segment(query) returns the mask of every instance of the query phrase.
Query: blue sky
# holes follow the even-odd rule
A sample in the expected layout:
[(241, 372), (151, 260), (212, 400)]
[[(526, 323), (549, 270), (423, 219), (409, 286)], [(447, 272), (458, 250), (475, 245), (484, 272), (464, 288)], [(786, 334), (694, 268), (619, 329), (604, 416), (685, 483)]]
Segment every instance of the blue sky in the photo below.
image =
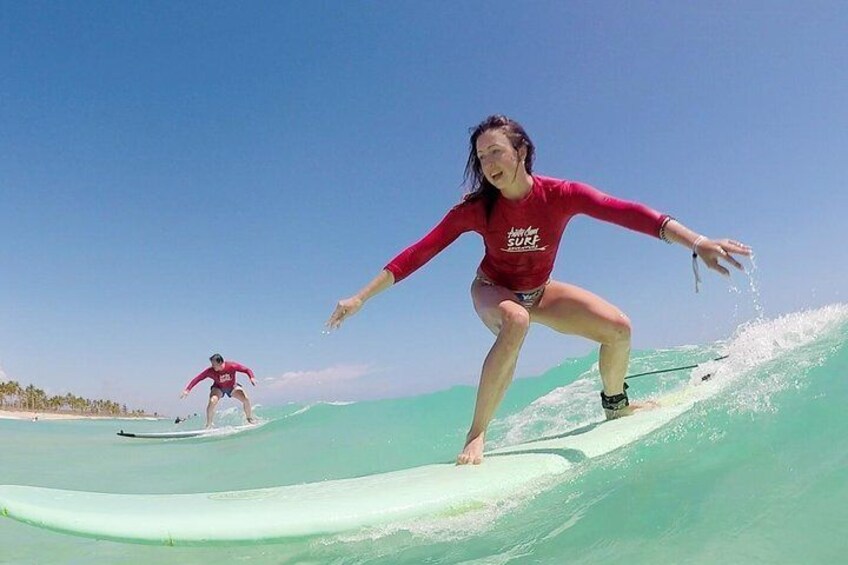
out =
[[(687, 251), (587, 218), (574, 219), (565, 235), (553, 277), (589, 288), (622, 308), (632, 318), (636, 349), (662, 348), (722, 339), (761, 311), (767, 317), (846, 300), (845, 225), (848, 140), (848, 6), (841, 2), (268, 2), (0, 2), (0, 366), (8, 377), (58, 393), (70, 391), (170, 413), (202, 409), (203, 390), (178, 403), (178, 392), (216, 350), (255, 369), (261, 383), (252, 396), (263, 404), (408, 395), (474, 382), (492, 338), (473, 313), (467, 290), (483, 251), (479, 236), (468, 233), (419, 272), (373, 300), (338, 332), (321, 334), (336, 301), (357, 291), (397, 252), (426, 233), (460, 197), (469, 128), (491, 113), (506, 113), (522, 122), (537, 145), (537, 173), (585, 181), (618, 196), (643, 202), (712, 237), (734, 237), (755, 246), (757, 268), (752, 279), (709, 277), (695, 296)], [(528, 377), (595, 348), (589, 342), (533, 327), (516, 374)]]

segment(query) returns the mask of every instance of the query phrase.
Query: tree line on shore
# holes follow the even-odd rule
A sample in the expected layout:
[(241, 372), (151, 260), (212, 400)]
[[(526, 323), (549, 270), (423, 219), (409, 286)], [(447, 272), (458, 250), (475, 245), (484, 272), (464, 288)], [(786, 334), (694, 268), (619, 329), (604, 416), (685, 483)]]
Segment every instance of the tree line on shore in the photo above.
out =
[[(126, 405), (109, 400), (93, 400), (77, 396), (71, 393), (63, 395), (48, 395), (42, 390), (31, 384), (23, 388), (17, 381), (0, 381), (0, 409), (15, 410), (22, 410), (36, 412), (54, 412), (90, 415), (139, 417), (150, 416), (142, 410), (130, 410)], [(158, 416), (155, 412), (152, 416)]]

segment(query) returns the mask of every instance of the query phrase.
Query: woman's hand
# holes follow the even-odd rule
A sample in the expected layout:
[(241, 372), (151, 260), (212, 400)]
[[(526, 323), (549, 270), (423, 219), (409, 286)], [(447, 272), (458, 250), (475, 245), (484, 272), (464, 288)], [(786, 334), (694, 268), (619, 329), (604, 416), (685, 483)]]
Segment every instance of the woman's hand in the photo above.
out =
[(744, 271), (743, 265), (733, 257), (733, 254), (748, 256), (752, 256), (752, 248), (737, 241), (728, 239), (714, 240), (703, 238), (699, 238), (696, 242), (693, 248), (693, 252), (699, 256), (709, 268), (718, 272), (725, 276), (729, 276), (729, 270), (718, 261), (723, 260), (738, 269)]
[(359, 298), (355, 296), (346, 299), (340, 300), (332, 314), (325, 324), (329, 329), (337, 329), (342, 323), (346, 319), (359, 311), (363, 305), (363, 301)]

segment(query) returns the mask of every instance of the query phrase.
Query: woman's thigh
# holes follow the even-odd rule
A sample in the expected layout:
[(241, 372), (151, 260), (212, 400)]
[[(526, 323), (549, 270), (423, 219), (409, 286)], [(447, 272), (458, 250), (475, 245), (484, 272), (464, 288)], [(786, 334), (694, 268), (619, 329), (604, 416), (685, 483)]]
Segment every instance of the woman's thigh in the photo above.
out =
[(475, 279), (471, 287), (471, 294), (475, 310), (481, 320), (494, 334), (498, 335), (503, 325), (505, 316), (511, 316), (519, 321), (525, 321), (529, 325), (530, 317), (527, 311), (518, 301), (514, 293), (503, 287), (483, 283), (479, 279)]
[(609, 343), (630, 338), (630, 322), (626, 315), (613, 305), (595, 294), (576, 286), (552, 280), (548, 285), (538, 304), (531, 309), (531, 321), (543, 324), (561, 333), (578, 335), (600, 343)]

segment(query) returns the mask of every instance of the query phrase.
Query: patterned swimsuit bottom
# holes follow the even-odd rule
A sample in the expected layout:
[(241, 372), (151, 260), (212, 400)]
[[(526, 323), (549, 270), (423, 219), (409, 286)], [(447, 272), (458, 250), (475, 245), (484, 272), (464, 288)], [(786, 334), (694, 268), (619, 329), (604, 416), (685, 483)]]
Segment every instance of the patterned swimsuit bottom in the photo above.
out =
[[(521, 292), (510, 290), (514, 295), (519, 303), (528, 310), (537, 305), (550, 281), (549, 279), (545, 284), (533, 290)], [(476, 275), (475, 280), (486, 286), (500, 286), (485, 276), (482, 272), (478, 271)]]

